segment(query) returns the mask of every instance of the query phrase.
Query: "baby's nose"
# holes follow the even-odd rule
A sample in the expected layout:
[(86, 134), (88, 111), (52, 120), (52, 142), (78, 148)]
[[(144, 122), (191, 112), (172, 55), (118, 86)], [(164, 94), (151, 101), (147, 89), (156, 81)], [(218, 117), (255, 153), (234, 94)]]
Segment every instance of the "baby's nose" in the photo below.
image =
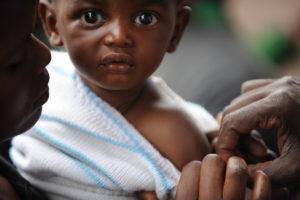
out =
[(131, 47), (133, 44), (133, 39), (131, 35), (130, 24), (125, 23), (127, 22), (123, 22), (120, 20), (115, 20), (109, 24), (107, 28), (107, 32), (104, 39), (104, 44), (108, 46), (128, 47)]

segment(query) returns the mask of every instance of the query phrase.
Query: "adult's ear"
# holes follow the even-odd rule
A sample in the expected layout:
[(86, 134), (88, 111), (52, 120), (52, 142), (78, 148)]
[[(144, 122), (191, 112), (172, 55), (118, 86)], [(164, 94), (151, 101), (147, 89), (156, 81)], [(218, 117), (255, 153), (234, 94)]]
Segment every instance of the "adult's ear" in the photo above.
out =
[(63, 45), (63, 42), (61, 37), (58, 31), (57, 26), (57, 18), (55, 10), (53, 5), (47, 0), (40, 0), (40, 2), (38, 8), (39, 14), (46, 34), (49, 40), (50, 44), (54, 47), (59, 47)]
[(175, 52), (178, 45), (187, 26), (189, 22), (191, 13), (191, 8), (188, 6), (184, 6), (178, 12), (176, 18), (175, 30), (174, 31), (173, 36), (169, 44), (167, 51), (168, 52), (170, 53)]

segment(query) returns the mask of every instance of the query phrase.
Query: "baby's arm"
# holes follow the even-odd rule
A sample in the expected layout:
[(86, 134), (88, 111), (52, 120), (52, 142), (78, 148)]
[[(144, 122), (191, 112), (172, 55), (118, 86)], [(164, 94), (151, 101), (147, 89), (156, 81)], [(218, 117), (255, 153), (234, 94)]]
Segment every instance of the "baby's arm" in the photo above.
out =
[(186, 112), (177, 108), (169, 108), (162, 106), (158, 106), (147, 113), (147, 111), (141, 111), (145, 114), (139, 120), (140, 122), (135, 124), (136, 127), (143, 135), (162, 155), (168, 159), (180, 170), (188, 163), (193, 160), (202, 160), (202, 158), (212, 150), (209, 144), (208, 140), (197, 125), (189, 116)]
[(146, 191), (140, 191), (142, 192), (138, 192), (137, 196), (139, 200), (158, 200), (158, 199), (155, 193), (154, 192)]
[(188, 163), (193, 160), (201, 160), (206, 155), (211, 152), (211, 148), (208, 141), (206, 137), (202, 132), (200, 128), (187, 112), (186, 114), (184, 111), (175, 109), (167, 112), (163, 115), (160, 116), (165, 118), (160, 120), (163, 125), (163, 134), (164, 143), (160, 145), (161, 149), (161, 153), (166, 157), (180, 170)]
[(200, 160), (211, 151), (211, 148), (207, 138), (202, 132), (201, 128), (186, 106), (185, 102), (168, 88), (161, 80), (156, 80), (149, 83), (145, 89), (143, 96), (135, 107), (136, 112), (126, 117), (161, 154), (168, 159), (180, 170), (188, 163), (193, 160)]

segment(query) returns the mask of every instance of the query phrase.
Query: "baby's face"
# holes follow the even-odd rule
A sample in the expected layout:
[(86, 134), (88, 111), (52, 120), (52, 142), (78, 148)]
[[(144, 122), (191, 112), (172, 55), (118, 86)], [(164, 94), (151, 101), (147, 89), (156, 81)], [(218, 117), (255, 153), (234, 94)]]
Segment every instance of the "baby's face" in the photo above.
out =
[(0, 134), (0, 141), (9, 138), (26, 130), (32, 126), (40, 116), (41, 107), (46, 101), (48, 97), (48, 83), (49, 77), (45, 66), (50, 60), (50, 54), (48, 49), (31, 34), (35, 21), (36, 9), (38, 1), (34, 0), (10, 0), (8, 1), (0, 1), (0, 89)]
[(93, 86), (111, 90), (121, 90), (133, 88), (142, 83), (155, 71), (160, 64), (166, 51), (168, 51), (172, 38), (174, 32), (177, 13), (177, 4), (175, 0), (62, 0), (64, 1), (56, 0), (55, 3), (58, 31), (62, 39), (63, 44), (68, 51), (73, 62), (83, 78), (85, 82)]

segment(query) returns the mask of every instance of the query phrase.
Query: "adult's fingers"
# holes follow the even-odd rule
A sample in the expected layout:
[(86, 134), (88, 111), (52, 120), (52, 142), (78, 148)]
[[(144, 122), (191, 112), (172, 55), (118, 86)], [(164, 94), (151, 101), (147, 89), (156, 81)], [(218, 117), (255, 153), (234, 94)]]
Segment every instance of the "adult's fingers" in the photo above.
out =
[(250, 80), (243, 83), (241, 89), (241, 93), (245, 93), (254, 89), (268, 85), (274, 82), (276, 80), (274, 79), (257, 79), (255, 80)]
[(197, 200), (198, 198), (199, 188), (200, 178), (201, 162), (199, 161), (192, 161), (185, 166), (182, 171), (179, 183), (177, 188), (175, 200), (188, 200), (186, 199), (193, 200)]
[(231, 157), (228, 161), (226, 169), (226, 173), (224, 186), (223, 193), (223, 200), (244, 200), (245, 196), (246, 187), (248, 178), (247, 164), (244, 160), (238, 157)]
[(288, 154), (284, 154), (277, 158), (271, 161), (260, 163), (253, 165), (248, 165), (248, 171), (251, 177), (255, 176), (254, 175), (255, 171), (260, 170), (264, 172), (270, 179), (273, 185), (273, 186), (280, 187), (284, 187), (288, 185), (293, 185), (298, 182), (299, 182), (300, 178), (299, 169), (299, 151), (296, 151), (292, 149), (291, 150)]
[(279, 117), (278, 119), (274, 113), (279, 109), (273, 109), (277, 105), (273, 105), (268, 101), (273, 101), (268, 98), (253, 103), (228, 114), (224, 116), (219, 134), (217, 149), (218, 154), (224, 159), (226, 160), (230, 157), (234, 155), (238, 155), (237, 148), (239, 141), (241, 135), (249, 134), (252, 130), (257, 128), (268, 129), (274, 127), (281, 127), (282, 123)]
[(240, 150), (240, 154), (239, 156), (246, 160), (247, 163), (250, 164), (261, 162), (265, 162), (276, 158), (276, 154), (266, 146), (266, 145), (258, 131), (254, 130), (249, 134), (241, 135), (240, 138), (238, 148), (239, 152)]
[(265, 162), (272, 160), (276, 158), (276, 153), (269, 149), (268, 148), (267, 153), (265, 157), (259, 157), (255, 156), (252, 154), (245, 152), (243, 152), (242, 157), (242, 158), (246, 160), (248, 164), (253, 164)]
[(219, 125), (221, 125), (223, 116), (223, 112), (219, 112), (217, 115), (216, 119)]
[[(280, 200), (291, 199), (290, 197), (290, 193), (288, 189), (286, 187), (284, 188), (273, 188), (272, 191), (272, 200)], [(295, 200), (300, 199), (300, 198), (291, 198)]]
[[(283, 103), (285, 99), (287, 96), (291, 95), (291, 96), (287, 98), (294, 98), (296, 99), (299, 95), (299, 91), (300, 91), (299, 87), (300, 85), (299, 81), (291, 77), (285, 77), (283, 78), (274, 80), (269, 82), (269, 84), (250, 90), (249, 91), (244, 93), (240, 96), (234, 99), (229, 106), (228, 105), (224, 111), (224, 116), (228, 113), (232, 112), (244, 106), (248, 105), (252, 103), (260, 100), (264, 98), (269, 98), (272, 106), (276, 106), (277, 108), (281, 108), (281, 104), (279, 103)], [(279, 100), (278, 99), (278, 98), (283, 98)]]
[(260, 158), (265, 158), (267, 154), (268, 149), (265, 143), (259, 133), (255, 130), (252, 130), (250, 134), (244, 135), (241, 136), (240, 145), (241, 149), (247, 153), (248, 154), (252, 155), (253, 157)]
[(218, 136), (218, 131), (220, 130), (214, 130), (210, 131), (206, 133), (205, 134), (210, 143), (212, 143), (212, 142), (214, 139), (215, 138)]
[(254, 175), (254, 184), (252, 196), (251, 200), (271, 200), (272, 189), (270, 180), (269, 179), (267, 175), (262, 171), (256, 171)]
[(223, 111), (223, 118), (229, 113), (233, 112), (241, 108), (251, 104), (265, 98), (268, 94), (269, 96), (269, 91), (265, 91), (265, 89), (261, 89), (259, 90), (251, 91), (236, 98), (231, 101), (230, 105), (226, 106), (224, 110)]
[(200, 179), (199, 196), (199, 200), (218, 200), (222, 198), (223, 182), (224, 173), (225, 169), (225, 163), (222, 159), (222, 158), (217, 155), (213, 154), (209, 154), (203, 158), (201, 166)]

